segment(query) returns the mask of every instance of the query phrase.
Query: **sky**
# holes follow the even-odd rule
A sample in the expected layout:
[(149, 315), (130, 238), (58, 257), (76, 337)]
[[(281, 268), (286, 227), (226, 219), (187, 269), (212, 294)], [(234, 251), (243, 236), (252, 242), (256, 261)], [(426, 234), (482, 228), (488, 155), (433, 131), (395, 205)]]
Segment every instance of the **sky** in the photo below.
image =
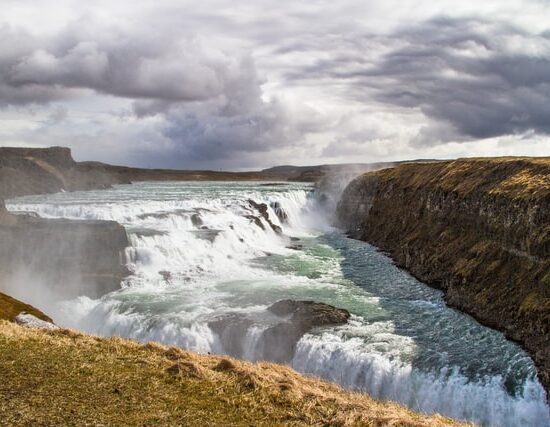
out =
[(74, 158), (145, 167), (240, 170), (264, 168), (282, 164), (298, 165), (506, 155), (550, 156), (550, 0), (411, 1), (407, 0), (310, 0), (306, 2), (279, 0), (230, 1), (212, 0), (96, 0), (92, 2), (65, 0), (0, 0), (0, 146), (71, 146)]

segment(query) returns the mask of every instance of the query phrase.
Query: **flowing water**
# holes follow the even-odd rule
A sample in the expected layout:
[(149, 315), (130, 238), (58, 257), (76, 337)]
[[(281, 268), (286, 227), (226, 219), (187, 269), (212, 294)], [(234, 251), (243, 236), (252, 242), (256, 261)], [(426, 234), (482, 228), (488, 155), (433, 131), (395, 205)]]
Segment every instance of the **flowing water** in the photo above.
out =
[[(390, 399), (427, 413), (436, 412), (486, 425), (501, 426), (550, 426), (550, 417), (544, 391), (537, 380), (533, 363), (526, 353), (499, 333), (479, 325), (469, 317), (445, 306), (441, 292), (428, 287), (393, 265), (390, 259), (369, 244), (349, 239), (331, 227), (310, 186), (306, 184), (216, 183), (209, 182), (149, 183), (117, 186), (108, 190), (25, 197), (12, 200), (7, 207), (19, 211), (33, 211), (44, 217), (115, 220), (125, 225), (132, 245), (127, 251), (128, 265), (132, 272), (122, 289), (95, 300), (83, 296), (57, 305), (54, 316), (58, 323), (96, 334), (124, 336), (144, 341), (153, 340), (201, 352), (226, 353), (251, 360), (270, 358), (262, 332), (282, 320), (266, 311), (269, 304), (285, 298), (313, 300), (348, 309), (353, 316), (347, 325), (316, 329), (302, 337), (291, 354), (286, 355), (287, 362), (298, 371), (316, 375), (384, 399)], [(283, 235), (278, 235), (250, 204), (248, 199), (267, 204), (270, 220), (283, 228)], [(213, 321), (224, 319), (216, 328)]]

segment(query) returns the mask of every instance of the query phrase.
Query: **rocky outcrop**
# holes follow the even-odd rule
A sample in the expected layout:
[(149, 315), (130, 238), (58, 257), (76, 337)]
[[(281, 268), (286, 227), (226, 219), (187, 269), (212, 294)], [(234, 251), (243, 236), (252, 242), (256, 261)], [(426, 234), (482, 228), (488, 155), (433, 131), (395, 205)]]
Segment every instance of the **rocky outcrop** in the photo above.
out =
[(0, 223), (0, 289), (17, 297), (39, 294), (49, 293), (67, 298), (83, 295), (97, 297), (107, 292), (119, 289), (122, 278), (127, 274), (124, 257), (125, 249), (129, 244), (125, 230), (121, 225), (113, 221), (84, 221), (44, 219), (29, 216), (4, 214), (13, 221)]
[[(263, 203), (258, 203), (253, 200), (249, 199), (248, 202), (253, 209), (266, 221), (272, 230), (278, 234), (282, 233), (281, 227), (273, 223), (269, 217), (268, 208), (267, 204)], [(259, 217), (252, 215), (248, 215), (247, 218), (252, 220), (259, 228), (265, 229), (263, 224)]]
[(221, 317), (209, 323), (212, 330), (218, 334), (224, 347), (225, 352), (235, 357), (244, 357), (246, 349), (244, 347), (245, 342), (244, 338), (252, 325), (264, 325), (255, 344), (255, 357), (259, 360), (267, 360), (279, 363), (289, 363), (293, 357), (296, 345), (302, 336), (314, 328), (323, 326), (343, 324), (348, 321), (350, 314), (347, 310), (334, 307), (327, 304), (309, 301), (281, 300), (269, 306), (266, 313), (261, 313), (254, 318), (241, 313), (232, 313)]
[(99, 168), (91, 169), (81, 165), (73, 160), (70, 149), (63, 147), (37, 148), (26, 148), (0, 147), (0, 199), (4, 199), (31, 194), (41, 194), (58, 192), (62, 190), (69, 191), (105, 188), (122, 181), (117, 175), (105, 169)]
[(284, 224), (288, 222), (288, 215), (284, 209), (281, 205), (281, 203), (277, 201), (273, 201), (269, 204), (273, 210), (278, 218), (281, 224)]
[(272, 313), (278, 316), (287, 318), (287, 322), (301, 336), (313, 328), (329, 325), (342, 324), (347, 322), (350, 318), (350, 314), (347, 310), (335, 307), (327, 304), (311, 301), (299, 301), (286, 299), (279, 301), (267, 308)]
[(532, 355), (539, 369), (540, 377), (548, 391), (550, 384), (550, 159), (504, 159), (475, 159), (423, 164), (410, 164), (363, 175), (351, 182), (344, 192), (337, 210), (338, 221), (352, 236), (369, 242), (388, 252), (398, 265), (409, 270), (423, 282), (443, 290), (448, 304), (472, 315), (482, 323), (502, 331), (510, 338), (522, 344)]

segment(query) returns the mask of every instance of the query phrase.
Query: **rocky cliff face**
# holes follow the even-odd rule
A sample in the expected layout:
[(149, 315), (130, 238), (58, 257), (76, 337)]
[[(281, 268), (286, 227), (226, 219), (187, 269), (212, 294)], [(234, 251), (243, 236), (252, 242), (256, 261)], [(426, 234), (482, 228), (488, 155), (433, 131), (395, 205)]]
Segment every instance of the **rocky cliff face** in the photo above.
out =
[(83, 221), (49, 220), (27, 216), (13, 215), (6, 211), (3, 199), (30, 194), (52, 193), (63, 190), (72, 191), (106, 187), (121, 181), (120, 177), (100, 168), (91, 169), (83, 166), (74, 161), (68, 148), (56, 147), (41, 149), (0, 147), (0, 290), (35, 304), (40, 304), (43, 298), (71, 298), (81, 294), (95, 297), (118, 288), (126, 272), (123, 259), (125, 247), (129, 245), (124, 228), (115, 222), (105, 221)]
[(548, 391), (550, 386), (550, 159), (475, 159), (425, 164), (410, 164), (363, 175), (351, 182), (344, 192), (337, 210), (338, 221), (352, 236), (372, 243), (390, 254), (399, 266), (406, 268), (422, 281), (443, 290), (448, 304), (472, 315), (482, 323), (501, 330), (510, 338), (521, 343), (534, 357), (542, 380)]
[(63, 190), (67, 191), (86, 190), (102, 188), (107, 188), (115, 184), (123, 184), (138, 181), (178, 181), (201, 180), (229, 181), (244, 180), (284, 180), (313, 181), (325, 173), (325, 169), (316, 168), (312, 174), (304, 173), (299, 173), (293, 169), (285, 170), (268, 170), (256, 172), (237, 172), (186, 170), (146, 169), (111, 165), (99, 162), (75, 162), (68, 147), (35, 148), (0, 147), (0, 199), (4, 199), (31, 194), (55, 193)]
[(0, 147), (0, 199), (5, 199), (30, 194), (54, 193), (63, 190), (70, 191), (109, 187), (115, 183), (124, 182), (122, 178), (108, 170), (100, 167), (92, 168), (73, 161), (70, 149), (62, 147), (38, 148), (26, 148)]
[(13, 221), (0, 224), (0, 289), (11, 295), (36, 304), (41, 302), (36, 298), (71, 298), (81, 295), (96, 297), (120, 288), (121, 281), (127, 273), (124, 255), (125, 249), (129, 244), (124, 228), (118, 223), (111, 221), (81, 221), (44, 219), (25, 216), (13, 215)]

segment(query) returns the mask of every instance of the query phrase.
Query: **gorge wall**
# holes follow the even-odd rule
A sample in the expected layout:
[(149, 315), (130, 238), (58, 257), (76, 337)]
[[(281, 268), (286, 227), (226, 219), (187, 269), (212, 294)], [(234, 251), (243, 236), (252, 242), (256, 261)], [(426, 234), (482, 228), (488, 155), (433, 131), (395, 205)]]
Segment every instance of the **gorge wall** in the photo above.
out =
[[(54, 147), (45, 149), (0, 147), (0, 291), (27, 302), (43, 307), (46, 300), (64, 299), (84, 295), (95, 297), (119, 288), (122, 279), (127, 273), (124, 260), (125, 249), (129, 244), (124, 228), (114, 221), (79, 221), (44, 219), (25, 214), (15, 215), (7, 211), (3, 199), (24, 195), (104, 188), (124, 180), (99, 168), (89, 168), (74, 161), (68, 148)], [(11, 301), (6, 297), (0, 300), (0, 309), (12, 310), (15, 304), (7, 304)]]
[(422, 164), (409, 164), (362, 175), (351, 182), (345, 190), (337, 208), (337, 220), (353, 237), (370, 242), (390, 254), (398, 265), (407, 269), (420, 280), (444, 291), (447, 304), (473, 316), (485, 325), (501, 330), (511, 339), (519, 342), (531, 353), (539, 370), (541, 380), (548, 392), (550, 388), (550, 159), (501, 158), (497, 159), (472, 159)]
[(43, 308), (50, 301), (72, 298), (81, 295), (96, 297), (120, 288), (121, 281), (128, 272), (125, 267), (125, 249), (129, 244), (125, 230), (120, 224), (112, 221), (82, 221), (45, 219), (24, 215), (11, 215), (0, 207), (0, 291)]

